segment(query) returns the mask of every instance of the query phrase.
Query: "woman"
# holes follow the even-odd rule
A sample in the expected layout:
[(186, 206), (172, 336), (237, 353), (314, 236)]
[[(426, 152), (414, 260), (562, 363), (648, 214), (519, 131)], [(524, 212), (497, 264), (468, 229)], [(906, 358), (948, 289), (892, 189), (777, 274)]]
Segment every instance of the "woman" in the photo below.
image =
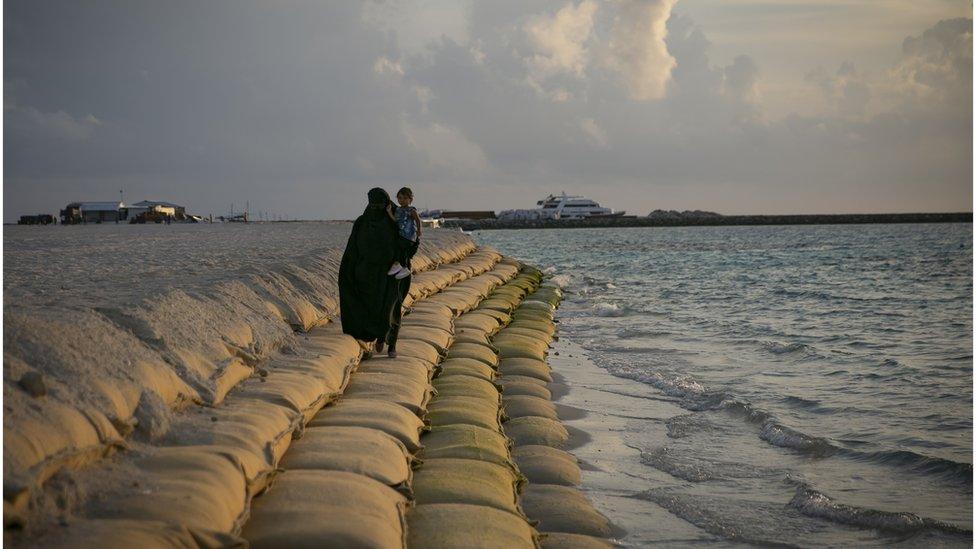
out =
[(389, 356), (395, 357), (398, 327), (404, 292), (403, 286), (409, 287), (409, 278), (405, 284), (386, 274), (397, 255), (396, 241), (397, 235), (397, 226), (388, 212), (392, 202), (387, 192), (380, 188), (373, 188), (368, 193), (368, 204), (364, 212), (354, 223), (340, 266), (339, 277), (340, 314), (343, 332), (367, 343), (376, 342), (376, 350), (381, 352), (384, 341), (389, 345)]

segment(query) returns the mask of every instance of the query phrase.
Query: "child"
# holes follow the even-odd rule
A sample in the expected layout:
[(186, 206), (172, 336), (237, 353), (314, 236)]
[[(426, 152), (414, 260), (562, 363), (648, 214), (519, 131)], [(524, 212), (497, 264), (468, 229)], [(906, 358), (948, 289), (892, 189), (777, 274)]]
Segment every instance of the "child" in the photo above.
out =
[(398, 230), (397, 259), (388, 271), (388, 275), (393, 275), (397, 279), (402, 279), (410, 276), (411, 272), (409, 265), (410, 260), (416, 252), (419, 246), (419, 238), (421, 234), (421, 221), (416, 209), (411, 206), (413, 199), (413, 191), (407, 187), (403, 187), (398, 191), (396, 197), (399, 205), (392, 214)]

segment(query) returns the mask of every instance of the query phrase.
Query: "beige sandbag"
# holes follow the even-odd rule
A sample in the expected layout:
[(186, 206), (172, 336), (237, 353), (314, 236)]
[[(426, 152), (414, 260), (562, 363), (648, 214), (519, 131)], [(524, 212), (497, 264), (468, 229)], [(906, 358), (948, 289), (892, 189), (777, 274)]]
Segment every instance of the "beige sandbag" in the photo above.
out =
[(497, 351), (492, 344), (490, 338), (490, 333), (479, 329), (465, 328), (461, 327), (456, 329), (454, 342), (460, 343), (462, 342), (475, 343), (493, 348), (493, 350)]
[(410, 307), (410, 311), (407, 317), (414, 314), (423, 315), (429, 315), (444, 318), (452, 319), (457, 315), (451, 308), (443, 304), (430, 301), (430, 299), (426, 299), (414, 304)]
[(476, 314), (489, 316), (495, 319), (500, 325), (504, 325), (508, 324), (511, 320), (510, 315), (504, 312), (499, 311), (491, 309), (484, 309), (477, 311), (473, 312), (472, 314)]
[(246, 542), (241, 538), (224, 533), (209, 531), (155, 521), (116, 519), (72, 519), (66, 527), (48, 529), (36, 542), (34, 546), (55, 549), (98, 549), (165, 548), (190, 549), (223, 547), (228, 548), (246, 548)]
[(485, 506), (464, 504), (432, 504), (416, 506), (407, 514), (408, 524), (408, 547), (419, 549), (533, 549), (538, 546), (535, 532), (525, 519), (519, 515)]
[(252, 548), (313, 547), (348, 548), (403, 548), (405, 540), (403, 515), (408, 501), (399, 493), (376, 480), (357, 474), (339, 471), (294, 470), (282, 473), (276, 481), (274, 488), (254, 501), (251, 516), (242, 533)]
[(358, 341), (350, 336), (340, 333), (338, 325), (331, 324), (302, 335), (302, 347), (307, 350), (351, 360), (358, 360), (361, 350)]
[(451, 333), (442, 329), (436, 328), (412, 326), (405, 326), (400, 329), (398, 341), (413, 339), (419, 340), (434, 346), (440, 353), (444, 353), (451, 343), (453, 338)]
[(536, 320), (544, 322), (551, 322), (554, 317), (554, 312), (549, 310), (542, 309), (530, 306), (533, 304), (540, 304), (544, 306), (550, 306), (548, 303), (535, 301), (524, 301), (523, 303), (512, 315), (513, 319), (517, 319)]
[(344, 356), (323, 354), (311, 357), (304, 357), (291, 355), (277, 354), (268, 364), (266, 369), (273, 374), (277, 372), (293, 372), (315, 377), (324, 384), (327, 392), (339, 392), (344, 387), (355, 364), (348, 359), (356, 354)]
[(427, 327), (440, 329), (449, 332), (453, 330), (453, 315), (449, 314), (440, 314), (424, 312), (413, 310), (412, 312), (404, 316), (402, 320), (402, 329), (409, 327)]
[(309, 422), (309, 427), (330, 426), (361, 426), (379, 430), (389, 434), (403, 443), (410, 452), (416, 452), (421, 448), (420, 433), (425, 430), (425, 423), (416, 415), (400, 405), (380, 400), (354, 399), (343, 397), (335, 405), (324, 408)]
[(449, 350), (447, 358), (470, 358), (479, 360), (490, 366), (496, 366), (499, 362), (496, 354), (491, 348), (481, 345), (473, 343), (455, 343)]
[(559, 448), (565, 446), (569, 439), (569, 433), (559, 421), (541, 417), (528, 416), (510, 419), (505, 425), (504, 433), (518, 446), (527, 445), (544, 445)]
[(535, 445), (523, 445), (514, 449), (512, 454), (521, 471), (530, 482), (540, 484), (553, 484), (569, 486), (579, 485), (581, 481), (581, 471), (575, 456), (565, 451), (547, 446)]
[(408, 375), (394, 376), (387, 373), (357, 373), (352, 379), (343, 394), (344, 398), (352, 399), (357, 398), (365, 398), (396, 403), (419, 415), (425, 410), (431, 398), (433, 389), (429, 384), (412, 381)]
[(492, 402), (477, 398), (458, 396), (439, 397), (430, 405), (427, 417), (433, 427), (446, 425), (461, 424), (475, 425), (498, 431), (500, 427), (502, 412), (500, 408)]
[(321, 426), (307, 429), (301, 440), (295, 443), (278, 466), (285, 470), (307, 469), (344, 471), (364, 475), (408, 494), (412, 475), (412, 459), (403, 443), (382, 431), (363, 427), (339, 426)]
[(590, 536), (557, 532), (549, 533), (543, 535), (541, 540), (543, 549), (610, 549), (616, 546), (608, 540)]
[(493, 344), (498, 350), (499, 358), (528, 358), (543, 361), (546, 359), (548, 352), (548, 343), (542, 338), (533, 338), (525, 336), (507, 333), (507, 329), (493, 339)]
[[(127, 483), (117, 488), (118, 492), (101, 494), (100, 505), (91, 511), (91, 518), (149, 520), (183, 525), (190, 528), (228, 532), (236, 531), (244, 517), (247, 489), (245, 478), (238, 464), (226, 455), (205, 447), (188, 446), (184, 447), (167, 447), (156, 449), (153, 455), (136, 461), (134, 465), (141, 472), (139, 489), (135, 490)], [(146, 497), (147, 491), (153, 497)]]
[(613, 534), (610, 522), (598, 512), (580, 491), (575, 488), (555, 485), (529, 484), (522, 495), (521, 503), (526, 513), (531, 519), (539, 521), (537, 528), (542, 532), (563, 532), (607, 538)]
[(552, 396), (551, 392), (547, 387), (547, 383), (543, 380), (536, 378), (524, 376), (506, 375), (498, 378), (495, 382), (503, 388), (503, 393), (507, 396), (526, 395), (551, 400)]
[(319, 379), (299, 373), (273, 371), (268, 377), (250, 379), (243, 383), (240, 395), (244, 398), (262, 400), (285, 407), (304, 416), (308, 419), (323, 406), (337, 396), (341, 387), (328, 387)]
[(498, 368), (500, 373), (504, 376), (516, 375), (536, 378), (548, 382), (552, 382), (551, 369), (545, 361), (536, 359), (519, 357), (499, 359)]
[(517, 495), (524, 481), (523, 477), (508, 467), (488, 462), (468, 459), (442, 458), (433, 459), (427, 458), (415, 473), (413, 487), (416, 502), (420, 505), (443, 503), (461, 503), (483, 505), (518, 514)]
[(559, 419), (556, 410), (555, 405), (548, 399), (534, 396), (518, 395), (505, 395), (503, 401), (503, 405), (506, 415), (510, 418), (530, 416), (544, 417), (552, 419)]
[(430, 303), (435, 303), (444, 305), (451, 309), (456, 315), (470, 310), (479, 302), (481, 298), (477, 293), (465, 290), (448, 288), (424, 300)]
[(481, 311), (474, 311), (465, 314), (458, 318), (454, 323), (455, 331), (462, 329), (467, 329), (478, 330), (490, 334), (494, 334), (501, 326), (495, 317), (485, 314)]
[(494, 381), (497, 375), (494, 369), (483, 362), (476, 359), (458, 358), (456, 359), (448, 359), (441, 363), (441, 372), (439, 377), (456, 376), (470, 376), (490, 381)]
[(396, 345), (397, 354), (402, 356), (419, 358), (435, 364), (440, 361), (441, 355), (436, 347), (420, 340), (408, 339), (399, 341)]
[(432, 382), (439, 397), (460, 396), (477, 398), (487, 402), (491, 402), (497, 406), (501, 401), (499, 389), (496, 385), (489, 381), (468, 376), (440, 376)]
[(435, 365), (427, 361), (413, 357), (399, 356), (395, 358), (390, 358), (384, 355), (380, 355), (360, 363), (358, 373), (390, 374), (395, 377), (406, 377), (419, 384), (425, 384), (429, 382), (435, 371)]
[(555, 338), (554, 334), (550, 334), (546, 332), (512, 324), (511, 324), (505, 328), (505, 334), (519, 335), (542, 341), (548, 344), (552, 342)]
[(477, 460), (493, 463), (514, 469), (514, 465), (510, 455), (510, 442), (505, 436), (494, 430), (472, 425), (456, 425), (437, 426), (425, 434), (422, 440), (424, 447), (418, 454), (419, 459), (453, 458)]
[(542, 332), (549, 336), (555, 335), (556, 330), (555, 326), (552, 322), (535, 320), (533, 319), (515, 319), (508, 325), (511, 327), (516, 327), (530, 329)]

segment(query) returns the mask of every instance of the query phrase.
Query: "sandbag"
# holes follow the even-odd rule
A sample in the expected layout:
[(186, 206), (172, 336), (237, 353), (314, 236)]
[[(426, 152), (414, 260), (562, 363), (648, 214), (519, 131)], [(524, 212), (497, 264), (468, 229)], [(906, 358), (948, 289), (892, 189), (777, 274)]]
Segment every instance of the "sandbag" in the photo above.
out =
[(358, 357), (358, 348), (356, 352), (348, 355), (322, 354), (312, 357), (303, 357), (290, 355), (278, 354), (267, 364), (267, 370), (273, 374), (279, 372), (298, 373), (313, 377), (321, 381), (327, 392), (340, 392), (345, 385), (355, 364), (350, 358)]
[(507, 396), (525, 395), (537, 397), (549, 400), (552, 398), (551, 391), (546, 387), (547, 383), (543, 380), (536, 378), (524, 376), (506, 375), (496, 379), (495, 382), (502, 387), (503, 393)]
[(442, 311), (442, 313), (434, 312), (427, 312), (422, 310), (418, 310), (419, 305), (415, 305), (409, 313), (402, 317), (402, 328), (418, 326), (436, 328), (449, 332), (453, 330), (453, 322), (454, 316), (448, 311)]
[(551, 369), (545, 361), (531, 358), (517, 357), (509, 357), (499, 360), (498, 367), (500, 373), (504, 376), (516, 375), (536, 378), (548, 382), (552, 382)]
[(556, 338), (554, 334), (552, 335), (546, 332), (541, 331), (511, 324), (505, 328), (505, 334), (519, 335), (542, 341), (543, 341), (547, 344), (551, 343)]
[(581, 479), (581, 470), (575, 457), (568, 452), (547, 446), (535, 445), (523, 445), (514, 449), (512, 454), (520, 470), (530, 482), (540, 484), (552, 484), (570, 486), (580, 485)]
[(513, 298), (493, 294), (492, 296), (482, 301), (474, 311), (479, 311), (485, 309), (490, 309), (506, 313), (511, 313), (517, 303), (517, 301)]
[(441, 368), (440, 378), (451, 376), (470, 376), (485, 380), (492, 381), (496, 378), (496, 374), (495, 370), (483, 362), (475, 359), (459, 358), (455, 359), (448, 359), (440, 364)]
[(504, 331), (493, 339), (493, 344), (498, 350), (499, 358), (527, 358), (544, 361), (548, 354), (548, 343), (542, 338), (537, 339), (515, 334), (510, 334)]
[(115, 519), (72, 519), (68, 527), (53, 528), (43, 534), (34, 545), (40, 547), (55, 549), (95, 549), (168, 548), (187, 549), (210, 548), (245, 548), (247, 543), (241, 538), (223, 533), (154, 521)]
[(608, 519), (597, 511), (580, 491), (572, 487), (540, 484), (529, 484), (522, 495), (521, 502), (526, 513), (531, 519), (539, 521), (537, 528), (542, 532), (563, 532), (607, 538), (612, 535), (612, 527)]
[(449, 397), (438, 397), (429, 407), (428, 416), (431, 426), (436, 427), (445, 425), (462, 424), (474, 425), (498, 431), (502, 420), (502, 410), (494, 403), (477, 398), (460, 396), (451, 396)]
[(490, 366), (496, 366), (499, 362), (496, 354), (491, 348), (481, 345), (473, 343), (455, 343), (449, 350), (447, 358), (470, 358), (479, 360)]
[(514, 319), (509, 325), (509, 327), (516, 327), (534, 330), (542, 332), (549, 336), (554, 336), (556, 331), (555, 325), (551, 322), (532, 319)]
[(530, 416), (544, 417), (556, 420), (558, 417), (555, 406), (549, 399), (541, 398), (535, 396), (517, 395), (505, 395), (503, 401), (503, 405), (507, 417), (512, 418)]
[(530, 416), (526, 417), (513, 418), (507, 421), (504, 432), (517, 446), (528, 445), (543, 445), (558, 448), (565, 446), (569, 439), (569, 434), (565, 427), (558, 421), (541, 417)]
[(426, 429), (424, 422), (413, 413), (397, 404), (380, 400), (362, 399), (352, 399), (343, 397), (334, 405), (325, 408), (308, 423), (310, 428), (325, 426), (353, 426), (366, 427), (382, 431), (401, 441), (411, 453), (421, 450), (420, 433)]
[(400, 378), (405, 377), (417, 383), (422, 384), (428, 383), (436, 370), (436, 366), (430, 362), (412, 357), (400, 356), (396, 358), (389, 358), (385, 356), (378, 356), (360, 363), (358, 373), (388, 374), (392, 377)]
[(454, 342), (459, 342), (476, 343), (481, 345), (490, 347), (497, 352), (490, 340), (490, 335), (489, 333), (479, 329), (463, 328), (458, 328), (455, 334)]
[(617, 546), (608, 540), (590, 536), (557, 532), (543, 534), (541, 542), (543, 549), (610, 549)]
[[(91, 511), (90, 518), (105, 519), (125, 519), (159, 521), (194, 528), (227, 532), (236, 531), (244, 517), (247, 489), (246, 482), (238, 463), (227, 455), (206, 447), (187, 446), (158, 448), (152, 455), (135, 461), (134, 466), (142, 473), (139, 490), (134, 490), (128, 483), (115, 489), (119, 491), (101, 494), (100, 505)], [(146, 497), (147, 491), (153, 497)]]
[(501, 398), (499, 388), (490, 381), (475, 378), (468, 376), (441, 376), (434, 380), (434, 386), (439, 397), (460, 396), (477, 398), (483, 401), (492, 403), (497, 406), (501, 402)]
[(509, 314), (499, 311), (491, 309), (482, 309), (484, 310), (475, 311), (470, 314), (476, 314), (489, 316), (495, 319), (500, 325), (504, 325), (508, 324), (512, 320)]
[(417, 504), (460, 503), (482, 505), (514, 513), (519, 513), (517, 496), (525, 479), (510, 468), (493, 463), (468, 459), (439, 458), (426, 459), (414, 476), (413, 489)]
[(530, 310), (541, 311), (548, 313), (550, 319), (554, 315), (556, 308), (547, 302), (539, 301), (524, 301), (519, 308), (520, 311), (526, 311)]
[(310, 419), (325, 403), (335, 399), (338, 395), (341, 387), (329, 387), (319, 379), (301, 373), (274, 371), (266, 378), (257, 378), (248, 380), (242, 384), (241, 397), (266, 401), (278, 405), (283, 406), (301, 415), (306, 419)]
[(388, 373), (357, 373), (347, 387), (343, 398), (365, 398), (396, 403), (401, 405), (419, 415), (426, 409), (432, 395), (433, 389), (429, 384), (411, 380), (408, 375), (394, 376)]
[(407, 317), (414, 314), (423, 315), (429, 315), (443, 318), (452, 319), (458, 315), (450, 308), (443, 304), (433, 302), (428, 299), (426, 299), (410, 306), (410, 311)]
[(294, 444), (278, 466), (285, 470), (305, 469), (346, 471), (370, 477), (408, 495), (412, 474), (412, 458), (403, 443), (390, 435), (378, 430), (362, 427), (336, 426), (321, 426), (307, 429), (301, 440)]
[(476, 460), (493, 463), (513, 469), (516, 469), (510, 455), (510, 442), (505, 436), (496, 431), (473, 425), (455, 425), (437, 426), (425, 434), (422, 440), (424, 447), (417, 455), (421, 459), (454, 458)]
[(407, 500), (400, 494), (382, 483), (364, 476), (341, 471), (294, 470), (282, 473), (278, 478), (273, 489), (254, 501), (251, 517), (241, 534), (253, 548), (308, 547), (353, 548), (403, 548), (405, 541), (404, 516)]
[(403, 326), (400, 330), (398, 336), (398, 347), (400, 341), (412, 339), (420, 340), (433, 346), (440, 353), (444, 353), (451, 344), (453, 337), (450, 331), (446, 331), (438, 328), (411, 326)]
[(544, 322), (551, 322), (554, 317), (554, 311), (531, 307), (526, 307), (525, 304), (541, 304), (546, 306), (550, 305), (548, 303), (533, 301), (525, 301), (512, 315), (512, 319), (517, 319), (536, 320)]
[(537, 546), (536, 533), (522, 516), (485, 506), (464, 504), (430, 504), (416, 506), (408, 514), (408, 547), (419, 549), (533, 549)]
[(481, 311), (475, 311), (464, 314), (454, 322), (455, 330), (466, 329), (478, 330), (490, 334), (497, 332), (501, 325), (493, 316), (485, 314)]
[(397, 341), (396, 348), (398, 355), (408, 357), (413, 357), (422, 359), (432, 363), (438, 363), (441, 359), (441, 355), (437, 348), (430, 344), (419, 340), (411, 339)]

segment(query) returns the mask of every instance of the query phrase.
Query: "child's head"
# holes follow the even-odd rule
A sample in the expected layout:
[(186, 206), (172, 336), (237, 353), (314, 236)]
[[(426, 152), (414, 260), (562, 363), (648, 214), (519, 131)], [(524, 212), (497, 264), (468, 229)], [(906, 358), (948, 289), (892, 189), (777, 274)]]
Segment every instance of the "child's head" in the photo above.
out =
[(396, 197), (397, 197), (397, 201), (401, 207), (405, 207), (410, 205), (413, 200), (413, 194), (412, 190), (408, 187), (403, 187), (398, 190)]

